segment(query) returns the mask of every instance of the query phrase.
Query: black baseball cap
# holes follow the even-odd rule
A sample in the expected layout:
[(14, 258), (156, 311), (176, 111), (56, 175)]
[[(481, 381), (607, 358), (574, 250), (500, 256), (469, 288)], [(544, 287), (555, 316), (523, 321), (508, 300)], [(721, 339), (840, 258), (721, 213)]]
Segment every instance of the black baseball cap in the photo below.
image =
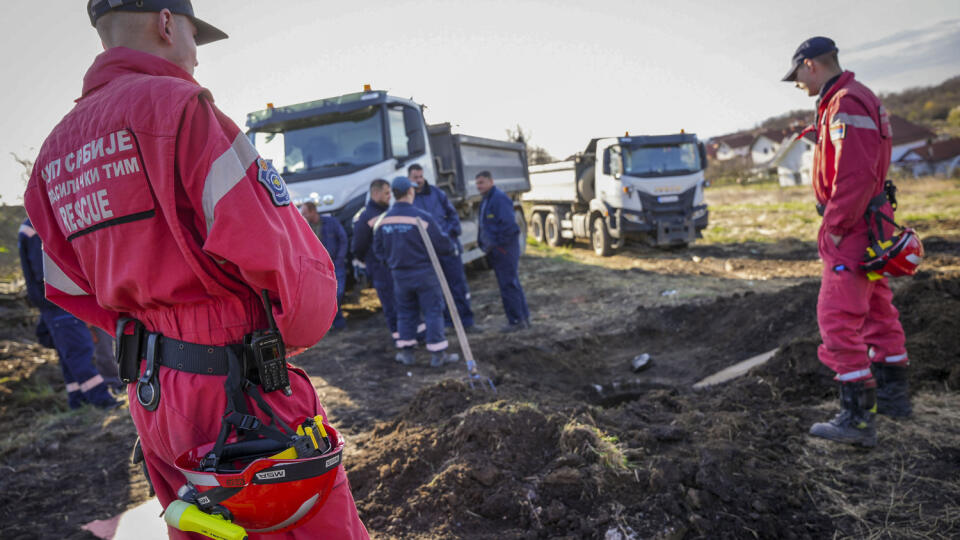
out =
[(112, 11), (149, 12), (158, 12), (164, 9), (169, 9), (171, 13), (188, 16), (197, 28), (196, 45), (201, 45), (227, 38), (227, 34), (215, 27), (201, 20), (196, 17), (190, 0), (88, 0), (87, 10), (91, 23), (95, 28), (97, 19)]
[(782, 81), (791, 82), (795, 80), (797, 70), (804, 60), (815, 58), (825, 53), (839, 51), (832, 39), (820, 36), (809, 38), (809, 39), (800, 44), (793, 56), (791, 67)]

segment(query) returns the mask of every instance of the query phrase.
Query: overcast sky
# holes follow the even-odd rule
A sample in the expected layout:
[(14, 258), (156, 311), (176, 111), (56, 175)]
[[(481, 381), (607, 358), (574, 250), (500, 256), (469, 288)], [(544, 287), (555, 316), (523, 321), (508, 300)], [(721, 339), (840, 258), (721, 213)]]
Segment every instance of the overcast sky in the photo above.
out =
[[(831, 36), (838, 43), (842, 65), (879, 92), (938, 83), (960, 72), (960, 0), (782, 2), (773, 0), (727, 2), (672, 0), (668, 1), (450, 0), (335, 2), (312, 0), (193, 0), (197, 15), (227, 32), (231, 39), (200, 47), (196, 79), (212, 91), (220, 108), (242, 126), (246, 113), (272, 102), (278, 106), (358, 91), (364, 83), (425, 104), (428, 123), (451, 121), (461, 133), (503, 139), (506, 129), (519, 124), (532, 133), (531, 142), (562, 158), (581, 149), (591, 137), (622, 134), (670, 133), (683, 129), (707, 137), (754, 126), (765, 118), (793, 109), (813, 107), (810, 98), (780, 80), (798, 43), (815, 34)], [(82, 77), (95, 55), (103, 49), (84, 12), (85, 0), (3, 0), (6, 26), (0, 38), (5, 78), (3, 87), (4, 121), (0, 136), (0, 202), (20, 205), (23, 188), (20, 167), (10, 154), (34, 158), (45, 136), (79, 96)]]

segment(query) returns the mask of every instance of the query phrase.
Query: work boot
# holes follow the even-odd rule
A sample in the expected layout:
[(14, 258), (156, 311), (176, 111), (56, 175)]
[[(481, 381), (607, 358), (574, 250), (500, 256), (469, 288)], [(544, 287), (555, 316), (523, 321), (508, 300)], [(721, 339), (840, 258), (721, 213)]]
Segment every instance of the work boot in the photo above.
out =
[(513, 323), (509, 323), (500, 329), (500, 333), (513, 333), (525, 329), (530, 328), (530, 322), (523, 320)]
[(842, 411), (828, 422), (815, 424), (809, 429), (811, 435), (838, 442), (873, 448), (877, 443), (875, 423), (876, 399), (876, 387), (867, 388), (864, 381), (850, 383), (842, 383), (840, 390)]
[(892, 365), (878, 362), (872, 364), (871, 368), (877, 384), (876, 394), (877, 402), (877, 413), (896, 418), (909, 417), (912, 413), (912, 407), (908, 391), (908, 366)]
[(454, 353), (453, 354), (449, 354), (444, 351), (438, 351), (432, 353), (430, 364), (431, 367), (440, 367), (447, 363), (455, 363), (459, 361), (459, 355)]
[(483, 333), (485, 329), (475, 324), (473, 325), (467, 326), (463, 329), (465, 333), (474, 335)]
[(413, 365), (415, 361), (414, 353), (411, 348), (404, 348), (397, 352), (395, 357), (395, 361), (404, 365)]

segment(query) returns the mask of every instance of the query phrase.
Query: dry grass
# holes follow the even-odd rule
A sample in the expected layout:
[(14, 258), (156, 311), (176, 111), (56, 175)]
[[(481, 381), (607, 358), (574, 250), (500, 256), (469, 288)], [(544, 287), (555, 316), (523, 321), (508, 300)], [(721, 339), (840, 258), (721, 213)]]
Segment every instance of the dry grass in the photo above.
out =
[[(960, 477), (940, 477), (945, 461), (957, 458), (957, 446), (960, 439), (960, 396), (953, 394), (936, 394), (922, 393), (915, 396), (916, 414), (908, 421), (895, 421), (882, 417), (878, 418), (879, 445), (870, 451), (852, 449), (839, 451), (834, 443), (812, 439), (797, 464), (808, 480), (805, 488), (811, 502), (839, 523), (835, 538), (880, 539), (943, 539), (960, 537)], [(823, 411), (826, 418), (834, 404), (830, 403)]]
[[(774, 242), (789, 238), (815, 242), (820, 219), (815, 210), (813, 193), (811, 186), (783, 187), (773, 184), (761, 186), (725, 186), (708, 189), (706, 195), (710, 211), (710, 224), (704, 233), (704, 241), (708, 243)], [(956, 221), (960, 219), (960, 181), (929, 178), (900, 182), (898, 196), (899, 203), (898, 220), (917, 229), (923, 237), (956, 235)]]

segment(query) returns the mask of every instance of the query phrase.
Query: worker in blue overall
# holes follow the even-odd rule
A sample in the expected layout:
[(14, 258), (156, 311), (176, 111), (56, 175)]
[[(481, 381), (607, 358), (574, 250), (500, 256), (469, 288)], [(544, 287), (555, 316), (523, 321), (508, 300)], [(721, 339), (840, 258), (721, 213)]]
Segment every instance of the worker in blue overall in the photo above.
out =
[(407, 177), (396, 177), (391, 184), (395, 202), (375, 226), (374, 237), (374, 253), (388, 265), (394, 280), (394, 288), (397, 304), (397, 321), (399, 337), (395, 344), (400, 349), (395, 359), (406, 366), (414, 363), (414, 348), (417, 343), (417, 326), (421, 316), (426, 326), (426, 349), (431, 352), (431, 367), (440, 367), (445, 363), (459, 360), (458, 355), (445, 353), (448, 347), (443, 320), (443, 295), (440, 284), (417, 224), (424, 226), (438, 257), (455, 253), (455, 249), (450, 239), (442, 230), (432, 216), (414, 206), (415, 193), (413, 185)]
[(18, 232), (18, 248), (29, 301), (40, 310), (42, 323), (46, 326), (59, 357), (61, 370), (65, 381), (69, 408), (76, 409), (87, 403), (102, 408), (113, 408), (121, 405), (111, 394), (104, 378), (95, 368), (93, 362), (94, 348), (90, 332), (85, 323), (46, 299), (44, 283), (42, 242), (28, 219), (23, 222)]
[(483, 195), (479, 211), (479, 223), (478, 242), (495, 274), (500, 289), (501, 297), (507, 318), (507, 324), (501, 328), (501, 333), (510, 333), (530, 327), (530, 316), (525, 296), (518, 277), (518, 266), (520, 254), (519, 238), (520, 230), (515, 218), (512, 199), (494, 186), (494, 181), (490, 171), (482, 171), (475, 176), (476, 189)]
[(343, 330), (346, 326), (346, 321), (342, 312), (342, 306), (346, 283), (346, 257), (348, 242), (346, 233), (342, 225), (336, 218), (319, 214), (315, 203), (310, 200), (301, 204), (301, 212), (304, 217), (327, 251), (334, 264), (337, 283), (337, 310), (331, 328), (335, 330)]
[(372, 248), (373, 238), (373, 229), (380, 216), (388, 210), (391, 194), (390, 184), (385, 179), (375, 179), (370, 186), (368, 203), (355, 222), (352, 243), (352, 252), (354, 257), (365, 265), (365, 271), (377, 294), (381, 304), (383, 313), (394, 341), (398, 339), (396, 303), (393, 287), (393, 280), (389, 267), (377, 257)]
[[(456, 251), (451, 255), (439, 256), (439, 260), (463, 326), (467, 333), (478, 333), (482, 331), (474, 322), (474, 315), (471, 308), (470, 295), (462, 260), (462, 247), (458, 238), (462, 232), (458, 213), (443, 190), (430, 184), (424, 177), (422, 167), (415, 163), (408, 167), (408, 178), (414, 185), (416, 194), (413, 205), (433, 216), (442, 230), (451, 240)], [(448, 310), (444, 305), (444, 317), (446, 326), (453, 327), (452, 319)]]

